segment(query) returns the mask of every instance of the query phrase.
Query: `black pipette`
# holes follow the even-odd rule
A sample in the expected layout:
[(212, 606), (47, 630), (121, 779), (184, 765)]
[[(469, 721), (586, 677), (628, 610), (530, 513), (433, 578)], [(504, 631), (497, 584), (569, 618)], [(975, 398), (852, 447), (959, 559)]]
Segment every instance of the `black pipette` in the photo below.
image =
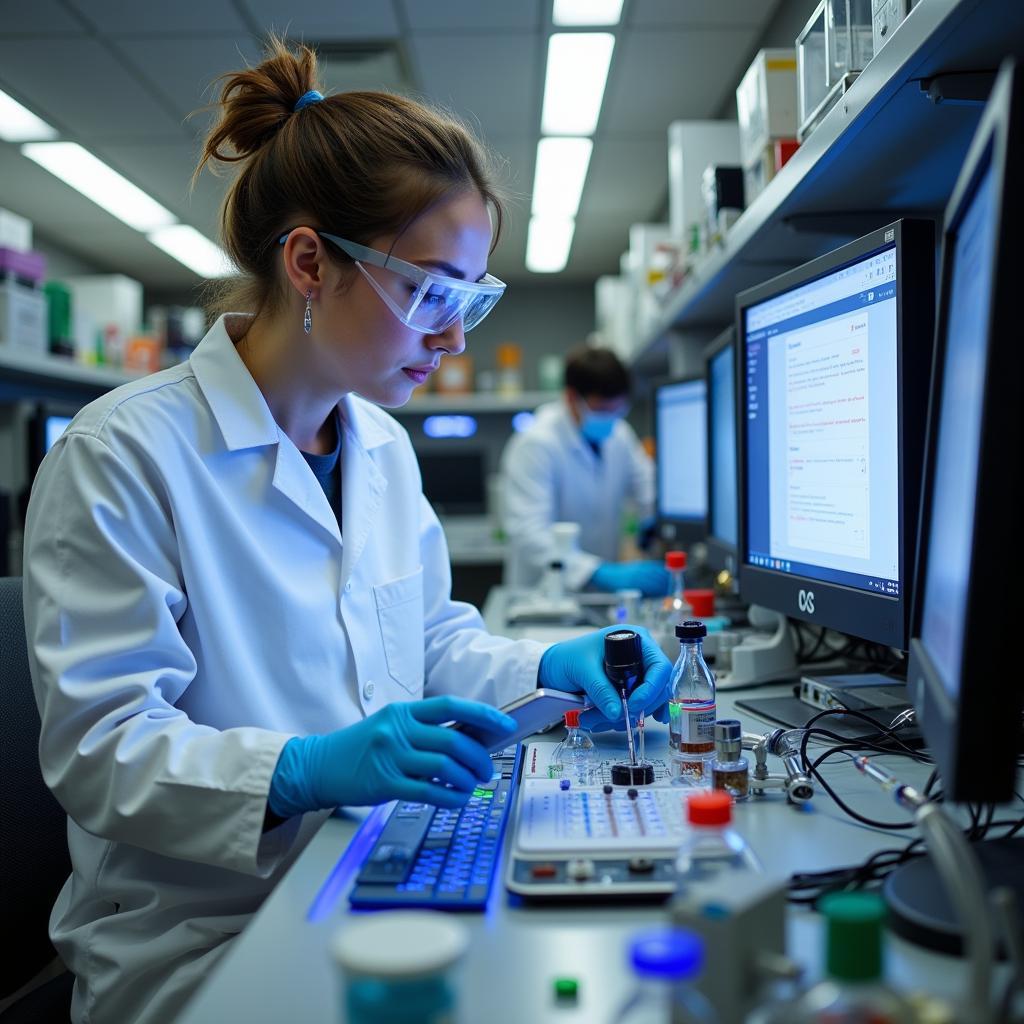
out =
[(604, 647), (604, 666), (606, 674), (621, 697), (626, 727), (626, 733), (631, 765), (636, 766), (638, 764), (628, 706), (628, 697), (643, 680), (645, 670), (642, 652), (642, 644), (640, 636), (633, 630), (622, 629), (605, 634)]

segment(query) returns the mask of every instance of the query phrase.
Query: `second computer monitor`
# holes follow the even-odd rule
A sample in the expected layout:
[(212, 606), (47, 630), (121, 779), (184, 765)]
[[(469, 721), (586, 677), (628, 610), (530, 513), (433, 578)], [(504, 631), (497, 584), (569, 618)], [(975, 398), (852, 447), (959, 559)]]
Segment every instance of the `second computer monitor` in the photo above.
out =
[(669, 541), (702, 540), (706, 532), (707, 503), (706, 384), (702, 377), (662, 385), (655, 390), (655, 426), (657, 489), (657, 510), (661, 535)]
[(744, 599), (820, 625), (899, 648), (906, 647), (911, 571), (914, 556), (926, 411), (933, 341), (934, 229), (930, 223), (901, 220), (737, 297), (740, 517), (740, 587)]
[(735, 378), (735, 331), (730, 327), (708, 347), (706, 368), (708, 423), (708, 525), (707, 543), (709, 560), (716, 567), (735, 571), (738, 551), (738, 518)]

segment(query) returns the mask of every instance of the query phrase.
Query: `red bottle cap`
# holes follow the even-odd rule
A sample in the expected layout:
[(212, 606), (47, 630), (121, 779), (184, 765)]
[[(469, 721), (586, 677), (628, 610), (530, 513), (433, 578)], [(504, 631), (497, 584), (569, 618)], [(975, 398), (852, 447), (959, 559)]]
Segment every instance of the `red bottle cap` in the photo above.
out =
[(571, 710), (564, 713), (564, 719), (566, 727), (579, 727), (581, 710)]
[(714, 613), (714, 589), (686, 589), (683, 594), (691, 607), (695, 616), (702, 618), (711, 617)]
[(685, 569), (687, 562), (687, 556), (685, 551), (668, 551), (665, 555), (665, 568), (670, 571)]
[(728, 793), (718, 790), (689, 795), (687, 808), (688, 812), (688, 819), (691, 824), (706, 825), (718, 825), (727, 824), (731, 822), (732, 799)]

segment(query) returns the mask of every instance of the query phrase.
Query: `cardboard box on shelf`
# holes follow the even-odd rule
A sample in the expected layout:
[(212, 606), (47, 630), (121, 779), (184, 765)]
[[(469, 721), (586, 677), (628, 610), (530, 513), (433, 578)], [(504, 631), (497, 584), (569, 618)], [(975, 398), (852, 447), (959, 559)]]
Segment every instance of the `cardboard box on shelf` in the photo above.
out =
[(123, 274), (71, 276), (63, 279), (71, 291), (74, 312), (88, 315), (97, 330), (104, 330), (112, 324), (117, 327), (122, 337), (127, 339), (139, 334), (143, 325), (143, 289), (141, 283)]
[(704, 170), (709, 164), (740, 165), (739, 127), (737, 122), (724, 120), (704, 120), (700, 121), (677, 121), (669, 125), (668, 136), (670, 235), (687, 251), (691, 250), (690, 241), (692, 224), (703, 225), (705, 221), (705, 210), (702, 192), (702, 179)]
[(450, 394), (465, 394), (473, 391), (473, 364), (472, 357), (464, 354), (457, 355), (445, 355), (441, 360), (439, 367), (434, 376), (435, 389), (437, 393)]
[(0, 280), (0, 344), (15, 349), (45, 355), (48, 350), (48, 314), (45, 296), (41, 290), (28, 286), (10, 278)]
[(742, 164), (745, 168), (758, 160), (763, 149), (775, 139), (795, 137), (797, 128), (797, 106), (798, 100), (796, 51), (792, 48), (772, 48), (759, 51), (736, 91)]

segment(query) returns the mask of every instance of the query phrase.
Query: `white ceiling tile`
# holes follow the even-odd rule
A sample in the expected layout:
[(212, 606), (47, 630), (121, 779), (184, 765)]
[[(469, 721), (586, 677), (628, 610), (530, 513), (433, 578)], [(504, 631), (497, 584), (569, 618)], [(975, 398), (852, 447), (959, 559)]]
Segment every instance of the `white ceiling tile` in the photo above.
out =
[(656, 26), (758, 26), (767, 24), (779, 5), (780, 0), (630, 0), (625, 18), (626, 24), (631, 28), (642, 28)]
[(732, 96), (746, 66), (758, 33), (752, 28), (627, 33), (614, 57), (599, 131), (613, 133), (667, 131), (668, 123), (681, 118), (704, 118), (716, 116), (726, 98)]
[[(228, 36), (139, 39), (112, 39), (111, 44), (121, 53), (123, 61), (150, 83), (153, 89), (163, 94), (181, 119), (216, 100), (220, 87), (213, 82), (220, 75), (242, 69), (248, 64), (258, 63), (260, 56), (259, 46), (250, 36), (242, 35), (235, 37)], [(195, 125), (190, 123), (189, 132), (197, 131)]]
[(262, 31), (287, 32), (289, 38), (309, 41), (326, 40), (392, 38), (400, 34), (392, 0), (346, 0), (339, 4), (338, 0), (304, 0), (299, 5), (281, 0), (240, 0)]
[(399, 0), (409, 26), (418, 33), (424, 34), (445, 31), (510, 29), (538, 29), (541, 25), (541, 0), (517, 0), (513, 3), (505, 2), (482, 3), (478, 0), (449, 0), (442, 4), (434, 0)]
[(17, 40), (0, 39), (0, 67), (4, 79), (24, 97), (34, 112), (87, 147), (92, 138), (180, 137), (185, 133), (179, 118), (150, 93), (132, 72), (116, 60), (109, 50), (93, 38), (66, 38), (60, 37), (31, 46)]
[(67, 0), (70, 6), (78, 12), (84, 20), (104, 35), (153, 34), (243, 33), (248, 29), (231, 0), (176, 0), (169, 4), (141, 3), (137, 0)]
[(527, 135), (538, 131), (541, 82), (541, 41), (535, 33), (507, 33), (500, 35), (480, 35), (471, 37), (438, 36), (427, 39), (418, 36), (411, 39), (410, 48), (416, 79), (424, 94), (439, 103), (451, 106), (474, 127), (490, 137), (501, 134)]
[(86, 24), (72, 12), (55, 0), (35, 0), (31, 3), (17, 2), (11, 0), (0, 4), (0, 38), (26, 34), (53, 35), (63, 34), (78, 35), (84, 34), (87, 30)]

